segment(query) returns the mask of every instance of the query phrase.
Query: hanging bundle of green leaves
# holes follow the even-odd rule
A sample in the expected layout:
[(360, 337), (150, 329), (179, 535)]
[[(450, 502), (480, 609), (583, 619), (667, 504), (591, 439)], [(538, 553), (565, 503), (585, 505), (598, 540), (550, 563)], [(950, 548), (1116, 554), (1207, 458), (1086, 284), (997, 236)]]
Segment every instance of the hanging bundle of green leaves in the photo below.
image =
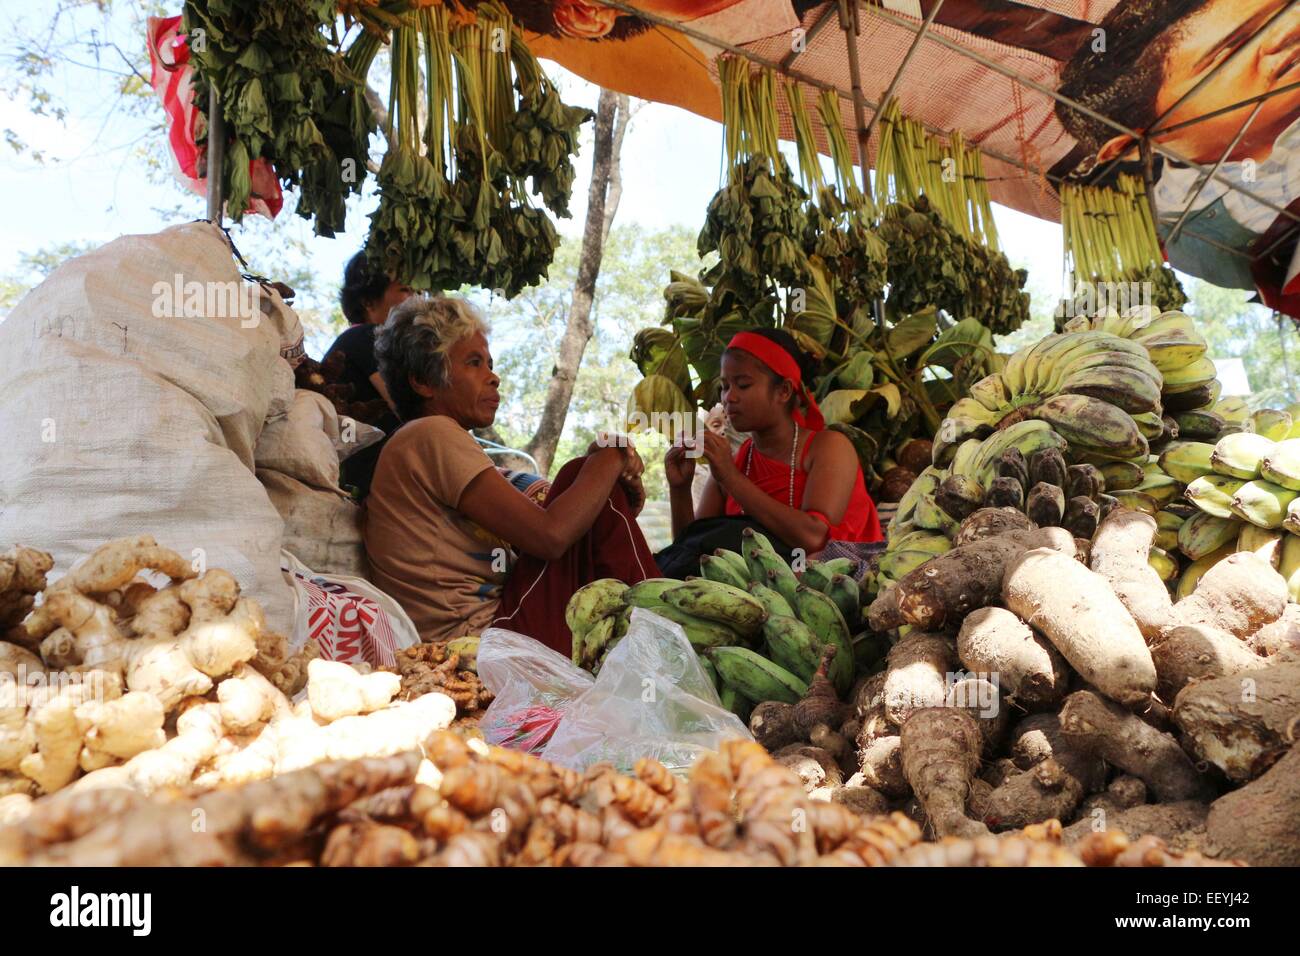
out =
[[(364, 76), (379, 45), (373, 41), (345, 60), (331, 44), (336, 8), (333, 0), (185, 0), (182, 21), (190, 42), (196, 107), (207, 117), (210, 87), (216, 86), (228, 130), (224, 166), (220, 173), (229, 214), (237, 221), (242, 218), (252, 192), (249, 162), (263, 157), (270, 162), (282, 184), (298, 189), (297, 214), (313, 220), (317, 235), (332, 236), (344, 228), (347, 197), (360, 191), (366, 175), (370, 136), (377, 123), (364, 95)], [(198, 139), (205, 144), (206, 131)]]
[(443, 5), (419, 8), (393, 29), (389, 124), (390, 151), (379, 173), (380, 203), (372, 218), (366, 253), (377, 266), (419, 290), (445, 290), (471, 284), (500, 291), (508, 298), (545, 278), (559, 239), (547, 211), (533, 204), (530, 192), (555, 214), (567, 216), (580, 125), (592, 116), (590, 111), (565, 105), (503, 8), (493, 2), (476, 6), (473, 18), (456, 18)]
[[(1144, 184), (1140, 178), (1125, 173), (1119, 176), (1115, 189), (1067, 184), (1061, 188), (1062, 218), (1066, 271), (1075, 297), (1062, 311), (1070, 316), (1097, 306), (1097, 297), (1088, 293), (1084, 286), (1107, 283), (1148, 292), (1142, 284), (1149, 283), (1150, 304), (1162, 312), (1180, 309), (1188, 301), (1174, 272), (1164, 265), (1164, 258), (1154, 226)], [(1148, 303), (1128, 302), (1133, 305)]]
[(1012, 332), (1029, 318), (1029, 296), (1023, 289), (1028, 272), (1012, 268), (1004, 253), (1000, 252), (979, 151), (966, 146), (957, 133), (944, 145), (929, 134), (920, 123), (902, 115), (895, 100), (884, 107), (881, 119), (881, 139), (877, 157), (877, 179), (882, 197), (893, 199), (886, 207), (879, 231), (888, 248), (890, 299), (901, 312), (916, 311), (932, 305), (953, 316), (974, 318), (998, 335)]

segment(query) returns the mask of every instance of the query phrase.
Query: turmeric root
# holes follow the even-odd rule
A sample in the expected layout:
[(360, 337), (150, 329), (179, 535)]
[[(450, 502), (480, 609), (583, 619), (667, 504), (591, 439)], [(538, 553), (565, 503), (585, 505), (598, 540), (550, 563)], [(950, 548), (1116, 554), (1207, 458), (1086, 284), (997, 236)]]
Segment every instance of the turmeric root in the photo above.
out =
[(1131, 841), (1124, 833), (1117, 831), (1106, 831), (1090, 834), (1079, 841), (1075, 848), (1088, 867), (1132, 867), (1241, 866), (1237, 862), (1212, 860), (1197, 852), (1179, 852), (1171, 849), (1158, 837), (1149, 834)]
[(1088, 691), (1079, 691), (1067, 698), (1060, 714), (1061, 733), (1068, 739), (1104, 758), (1107, 762), (1144, 781), (1159, 802), (1205, 799), (1212, 793), (1208, 782), (1196, 769), (1191, 760), (1172, 736), (1162, 733), (1119, 706)]
[(414, 836), (400, 827), (368, 822), (347, 822), (336, 827), (330, 832), (321, 855), (321, 865), (328, 867), (383, 867), (411, 865), (419, 859), (419, 844)]
[(986, 826), (965, 816), (971, 782), (979, 766), (982, 738), (977, 724), (965, 711), (940, 707), (918, 710), (911, 715), (901, 728), (901, 756), (903, 771), (912, 789), (924, 807), (931, 827), (937, 836), (973, 836), (988, 832)]
[(1041, 866), (1064, 867), (1079, 867), (1084, 865), (1078, 856), (1066, 849), (1051, 842), (1014, 835), (999, 838), (991, 835), (981, 835), (972, 838), (946, 839), (940, 842), (920, 844), (905, 851), (890, 865), (898, 866), (949, 867), (1037, 867)]

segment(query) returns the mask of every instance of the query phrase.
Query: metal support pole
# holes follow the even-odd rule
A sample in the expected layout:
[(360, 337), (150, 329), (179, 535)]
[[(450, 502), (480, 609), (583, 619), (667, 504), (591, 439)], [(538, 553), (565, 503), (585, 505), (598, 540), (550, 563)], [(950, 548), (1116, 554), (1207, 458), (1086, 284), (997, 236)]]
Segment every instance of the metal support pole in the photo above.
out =
[(210, 88), (208, 116), (207, 151), (206, 171), (207, 175), (207, 217), (220, 227), (222, 223), (224, 198), (222, 193), (225, 145), (225, 122), (217, 87), (214, 83)]
[(860, 27), (857, 4), (851, 0), (838, 0), (839, 4), (841, 27), (845, 33), (858, 148), (858, 155), (863, 193), (867, 196), (873, 196), (870, 177), (870, 164), (868, 152), (868, 140), (865, 124), (865, 102), (861, 81), (857, 41)]
[(871, 133), (883, 110), (895, 93), (903, 74), (930, 28), (936, 16), (944, 4), (945, 0), (937, 0), (926, 17), (920, 29), (915, 35), (910, 46), (895, 72), (889, 84), (881, 97), (879, 107), (874, 110), (871, 119), (866, 127), (864, 135), (869, 140)]
[[(836, 4), (830, 4), (827, 8), (808, 30), (804, 37), (804, 51), (809, 46), (830, 21), (836, 11)], [(803, 50), (793, 49), (780, 61), (780, 69), (784, 71), (789, 69)]]
[(1196, 200), (1202, 192), (1212, 177), (1221, 167), (1243, 137), (1263, 106), (1262, 102), (1256, 105), (1249, 116), (1239, 129), (1234, 138), (1226, 148), (1208, 174), (1202, 176), (1170, 233), (1169, 242), (1176, 240)]
[[(935, 42), (1002, 75), (1012, 79), (1116, 130), (1140, 143), (1142, 134), (1107, 116), (1043, 84), (1023, 76), (1011, 68), (940, 34), (932, 33), (928, 36)], [(1214, 174), (1212, 178), (1226, 185), (1258, 203), (1296, 222), (1300, 222), (1300, 216), (1240, 186), (1221, 174)], [(1190, 160), (1173, 150), (1153, 141), (1152, 148), (1157, 152), (1173, 160), (1205, 173), (1208, 167)], [(872, 14), (916, 33), (919, 28), (906, 19), (895, 15), (882, 7), (872, 7)]]

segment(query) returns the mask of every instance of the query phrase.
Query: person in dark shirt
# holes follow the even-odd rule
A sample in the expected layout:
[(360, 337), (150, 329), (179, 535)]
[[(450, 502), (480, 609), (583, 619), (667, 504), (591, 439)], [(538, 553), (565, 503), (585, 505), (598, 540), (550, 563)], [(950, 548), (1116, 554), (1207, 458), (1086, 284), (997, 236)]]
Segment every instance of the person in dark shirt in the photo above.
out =
[[(379, 372), (374, 351), (375, 331), (384, 323), (392, 309), (410, 297), (414, 291), (371, 267), (364, 252), (358, 252), (346, 264), (340, 296), (341, 309), (351, 326), (339, 335), (326, 354), (322, 364), (329, 363), (332, 357), (341, 355), (343, 362), (342, 382), (354, 386), (354, 402), (373, 401), (382, 398), (391, 410), (379, 419), (369, 422), (390, 435), (399, 424), (391, 398)], [(342, 462), (340, 479), (342, 484), (352, 487), (361, 499), (367, 494), (382, 442), (355, 453)]]
[(382, 397), (392, 408), (392, 402), (378, 370), (374, 354), (374, 334), (377, 327), (383, 324), (392, 308), (409, 298), (413, 293), (410, 288), (373, 269), (367, 261), (364, 252), (359, 252), (350, 259), (345, 268), (343, 285), (340, 291), (341, 308), (350, 325), (333, 343), (323, 361), (327, 363), (336, 352), (342, 353), (344, 360), (344, 381), (355, 388), (354, 401), (367, 401)]

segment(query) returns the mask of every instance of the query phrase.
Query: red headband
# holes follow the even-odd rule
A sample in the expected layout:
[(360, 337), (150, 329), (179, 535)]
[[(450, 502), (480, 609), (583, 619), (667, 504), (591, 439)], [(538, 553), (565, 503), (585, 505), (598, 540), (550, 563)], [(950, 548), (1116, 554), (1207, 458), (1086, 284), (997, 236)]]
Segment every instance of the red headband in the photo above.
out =
[(797, 424), (812, 431), (819, 431), (825, 428), (824, 418), (812, 394), (802, 380), (802, 373), (795, 359), (783, 348), (771, 339), (753, 332), (742, 332), (735, 335), (728, 344), (727, 349), (739, 349), (756, 357), (777, 374), (792, 381), (808, 405), (806, 414), (795, 408), (794, 419)]

